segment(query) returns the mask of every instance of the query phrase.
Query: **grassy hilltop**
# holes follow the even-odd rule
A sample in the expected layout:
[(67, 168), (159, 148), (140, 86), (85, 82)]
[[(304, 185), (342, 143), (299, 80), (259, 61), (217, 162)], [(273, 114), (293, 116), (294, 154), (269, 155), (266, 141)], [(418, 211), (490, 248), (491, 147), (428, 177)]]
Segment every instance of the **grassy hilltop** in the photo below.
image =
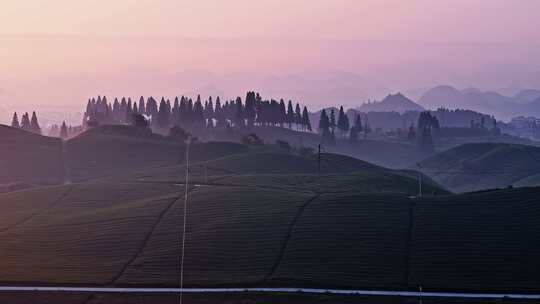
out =
[(449, 189), (459, 192), (470, 191), (476, 191), (484, 189), (503, 188), (513, 185), (520, 186), (540, 186), (537, 176), (540, 172), (540, 148), (526, 145), (483, 143), (467, 144), (439, 153), (425, 160), (420, 163), (421, 171)]
[[(317, 155), (291, 153), (274, 146), (248, 146), (224, 142), (195, 143), (191, 148), (191, 155), (185, 274), (185, 284), (190, 287), (271, 286), (415, 290), (419, 284), (427, 290), (514, 292), (538, 292), (540, 278), (536, 273), (540, 248), (535, 232), (540, 229), (540, 208), (537, 204), (540, 188), (520, 188), (453, 195), (429, 177), (423, 176), (423, 197), (418, 199), (418, 173), (410, 170), (392, 170), (350, 157), (331, 153), (322, 153), (320, 176)], [(73, 183), (0, 194), (0, 266), (0, 284), (24, 285), (178, 286), (181, 223), (183, 218), (185, 180), (184, 145), (151, 135), (147, 137), (99, 128), (67, 142), (68, 164)], [(115, 297), (95, 296), (88, 303), (115, 301)], [(325, 298), (312, 297), (313, 301), (325, 302)], [(489, 154), (487, 149), (478, 152), (478, 156)]]
[(26, 131), (2, 125), (0, 125), (0, 184), (20, 183), (23, 184), (55, 184), (63, 182), (64, 173), (62, 163), (62, 148), (60, 139), (37, 135)]
[[(433, 184), (424, 187), (440, 194), (419, 199), (410, 197), (416, 193), (415, 180), (405, 173), (382, 168), (348, 158), (335, 157), (349, 163), (350, 172), (336, 174), (327, 171), (320, 179), (301, 167), (288, 175), (277, 166), (270, 172), (257, 173), (256, 167), (266, 167), (259, 152), (244, 154), (247, 169), (243, 173), (237, 156), (222, 157), (205, 163), (230, 171), (225, 174), (211, 175), (207, 184), (197, 179), (190, 187), (185, 278), (188, 286), (287, 286), (402, 289), (413, 288), (420, 284), (430, 289), (503, 291), (512, 290), (534, 291), (539, 282), (535, 272), (540, 247), (531, 232), (540, 227), (539, 212), (536, 202), (540, 189), (528, 188), (452, 196)], [(177, 286), (179, 243), (183, 205), (183, 184), (172, 172), (182, 173), (181, 166), (148, 171), (149, 176), (142, 180), (137, 176), (128, 176), (118, 180), (98, 181), (17, 192), (0, 195), (0, 205), (5, 209), (0, 219), (0, 255), (5, 271), (0, 274), (0, 281), (9, 284), (85, 284), (111, 286)], [(279, 154), (285, 166), (286, 154)]]

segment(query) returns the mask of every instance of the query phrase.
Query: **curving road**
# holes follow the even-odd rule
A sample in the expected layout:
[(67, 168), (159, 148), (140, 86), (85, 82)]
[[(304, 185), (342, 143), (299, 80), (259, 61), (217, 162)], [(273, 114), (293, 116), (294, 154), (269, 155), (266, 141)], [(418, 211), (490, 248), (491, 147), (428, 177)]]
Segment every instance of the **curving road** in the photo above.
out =
[[(269, 293), (295, 293), (318, 294), (352, 295), (373, 296), (404, 297), (425, 297), (448, 298), (463, 298), (486, 299), (512, 299), (535, 300), (540, 300), (540, 294), (522, 294), (500, 293), (474, 293), (430, 292), (398, 291), (368, 290), (351, 290), (329, 289), (295, 288), (184, 288), (183, 293), (242, 293), (246, 292)], [(152, 294), (165, 293), (179, 293), (181, 288), (132, 288), (110, 287), (44, 287), (38, 286), (34, 287), (30, 286), (21, 287), (13, 286), (0, 286), (0, 292), (52, 292), (85, 293), (148, 293)]]

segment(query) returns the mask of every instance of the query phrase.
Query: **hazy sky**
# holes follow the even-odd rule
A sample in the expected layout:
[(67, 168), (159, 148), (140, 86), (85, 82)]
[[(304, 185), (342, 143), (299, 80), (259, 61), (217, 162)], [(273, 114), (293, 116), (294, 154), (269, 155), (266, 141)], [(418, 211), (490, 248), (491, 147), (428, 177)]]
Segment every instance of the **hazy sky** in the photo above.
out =
[(139, 0), (25, 0), (2, 0), (0, 15), (1, 25), (0, 32), (10, 34), (30, 34), (135, 35), (169, 35), (187, 37), (237, 38), (242, 37), (278, 37), (326, 39), (377, 40), (402, 40), (458, 42), (509, 42), (526, 43), (537, 35), (540, 23), (536, 14), (540, 9), (540, 1), (532, 0), (333, 0)]
[(112, 0), (0, 0), (0, 107), (9, 109), (34, 105), (79, 107), (88, 96), (98, 94), (133, 95), (170, 95), (195, 92), (214, 93), (232, 97), (246, 89), (257, 89), (270, 95), (286, 95), (317, 106), (339, 102), (352, 105), (399, 90), (416, 97), (423, 89), (437, 84), (446, 83), (461, 87), (474, 86), (486, 89), (512, 92), (521, 88), (540, 87), (540, 0), (219, 0)]

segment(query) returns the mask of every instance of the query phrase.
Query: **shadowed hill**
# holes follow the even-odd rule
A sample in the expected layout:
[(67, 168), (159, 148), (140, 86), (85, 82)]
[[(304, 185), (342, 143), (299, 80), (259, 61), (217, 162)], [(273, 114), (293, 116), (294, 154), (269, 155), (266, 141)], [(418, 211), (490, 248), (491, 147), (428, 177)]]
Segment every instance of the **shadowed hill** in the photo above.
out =
[(431, 177), (437, 182), (451, 190), (460, 192), (496, 188), (503, 188), (514, 184), (522, 186), (531, 186), (538, 185), (533, 178), (528, 183), (526, 177), (537, 175), (540, 171), (540, 148), (531, 146), (510, 144), (480, 143), (476, 144), (466, 144), (440, 153), (425, 160), (420, 163), (422, 172)]
[(55, 184), (63, 182), (62, 151), (62, 145), (59, 139), (39, 135), (22, 130), (3, 125), (0, 125), (0, 184), (10, 184), (14, 183), (31, 184)]
[[(94, 178), (115, 176), (142, 169), (179, 164), (183, 163), (185, 158), (185, 144), (168, 140), (158, 134), (153, 134), (150, 130), (118, 125), (119, 126), (103, 126), (92, 129), (72, 139), (67, 142), (68, 166), (73, 181), (82, 181)], [(210, 143), (197, 143), (192, 146), (192, 157), (196, 160), (204, 160), (211, 159), (221, 156), (248, 151), (246, 147), (239, 144), (223, 142), (212, 142)]]
[[(320, 169), (321, 177), (318, 177), (318, 159), (316, 155), (304, 156), (286, 153), (278, 153), (253, 151), (246, 153), (237, 154), (206, 161), (198, 162), (194, 161), (190, 166), (190, 181), (200, 183), (205, 182), (238, 185), (254, 185), (280, 187), (286, 187), (292, 190), (315, 190), (319, 187), (324, 187), (335, 192), (353, 190), (371, 192), (395, 192), (413, 194), (418, 194), (418, 173), (414, 171), (394, 170), (374, 165), (351, 157), (338, 154), (326, 153), (321, 154)], [(183, 182), (185, 177), (185, 169), (183, 165), (173, 166), (140, 171), (124, 178), (131, 181), (135, 180), (149, 182)], [(424, 189), (426, 193), (445, 193), (447, 192), (428, 177), (424, 176)]]
[[(540, 230), (540, 207), (536, 203), (540, 188), (525, 188), (459, 195), (431, 196), (418, 200), (405, 195), (361, 192), (331, 193), (310, 190), (298, 191), (242, 186), (212, 185), (191, 188), (188, 211), (185, 278), (187, 286), (289, 286), (354, 288), (415, 289), (419, 284), (431, 289), (466, 291), (537, 291), (540, 280), (536, 272), (540, 250), (535, 231)], [(83, 284), (117, 286), (178, 286), (178, 272), (179, 240), (183, 215), (183, 187), (174, 184), (146, 183), (91, 183), (33, 190), (0, 195), (0, 206), (7, 211), (1, 214), (0, 255), (5, 270), (0, 275), (0, 281), (5, 283), (62, 284)]]

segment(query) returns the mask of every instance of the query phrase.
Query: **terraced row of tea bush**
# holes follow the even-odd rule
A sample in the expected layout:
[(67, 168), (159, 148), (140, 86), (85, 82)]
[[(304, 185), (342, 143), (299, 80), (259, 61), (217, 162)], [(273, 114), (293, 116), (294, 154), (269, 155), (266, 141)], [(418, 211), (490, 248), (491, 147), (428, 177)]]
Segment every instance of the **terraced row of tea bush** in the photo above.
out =
[[(313, 287), (414, 289), (421, 284), (425, 290), (494, 291), (538, 291), (540, 279), (535, 269), (540, 269), (540, 244), (536, 236), (540, 227), (539, 187), (457, 195), (426, 196), (418, 201), (407, 194), (390, 194), (350, 190), (354, 185), (348, 186), (347, 194), (309, 186), (299, 189), (279, 185), (276, 177), (249, 185), (191, 185), (188, 209), (185, 280), (187, 286), (271, 286), (281, 285)], [(85, 284), (115, 286), (177, 286), (183, 213), (183, 186), (175, 183), (117, 182), (96, 182), (37, 189), (0, 195), (0, 206), (4, 211), (0, 216), (0, 281), (6, 284)], [(397, 189), (406, 192), (407, 186), (399, 186), (399, 180), (395, 180)]]

